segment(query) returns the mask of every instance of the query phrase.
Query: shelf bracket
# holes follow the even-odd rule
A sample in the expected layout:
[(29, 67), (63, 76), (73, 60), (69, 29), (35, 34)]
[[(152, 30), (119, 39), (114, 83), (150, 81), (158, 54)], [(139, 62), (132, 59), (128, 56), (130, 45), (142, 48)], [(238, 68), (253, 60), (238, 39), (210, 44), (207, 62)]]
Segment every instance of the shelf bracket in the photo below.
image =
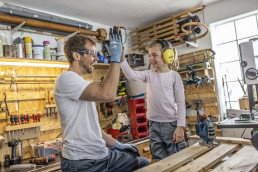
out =
[(11, 30), (10, 37), (10, 42), (12, 45), (13, 41), (13, 35), (26, 23), (24, 22), (21, 23), (17, 26)]
[(80, 32), (78, 31), (75, 32), (70, 34), (64, 37), (64, 41), (65, 41), (69, 38), (73, 36), (78, 33)]

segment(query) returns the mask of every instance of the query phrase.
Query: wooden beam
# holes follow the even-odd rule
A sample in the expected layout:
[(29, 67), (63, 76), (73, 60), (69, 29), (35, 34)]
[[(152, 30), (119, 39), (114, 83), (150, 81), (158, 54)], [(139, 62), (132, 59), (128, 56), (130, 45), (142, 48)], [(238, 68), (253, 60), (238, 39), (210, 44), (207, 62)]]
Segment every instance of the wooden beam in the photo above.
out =
[(256, 149), (252, 146), (244, 146), (244, 147), (226, 161), (213, 170), (213, 172), (224, 172), (228, 171), (232, 172), (247, 171), (253, 171), (257, 170), (258, 166), (258, 154)]
[(176, 172), (180, 172), (191, 171), (194, 169), (194, 171), (206, 171), (215, 165), (222, 160), (222, 159), (236, 150), (240, 147), (238, 144), (229, 144), (225, 143), (227, 144), (222, 144), (198, 158), (184, 166), (176, 170)]
[(154, 171), (165, 172), (172, 171), (178, 168), (182, 165), (201, 155), (210, 150), (208, 147), (201, 145), (198, 144), (200, 143), (197, 143), (181, 151), (166, 158), (161, 161), (157, 162), (146, 167), (138, 170), (135, 172), (147, 172)]
[(4, 131), (9, 131), (18, 130), (30, 128), (38, 127), (42, 125), (42, 123), (40, 122), (35, 122), (37, 123), (23, 124), (19, 125), (9, 126), (4, 127)]
[[(227, 137), (216, 137), (216, 142), (230, 143), (239, 144), (243, 144), (250, 145), (252, 144), (250, 140), (248, 139), (237, 138)], [(189, 139), (196, 140), (200, 140), (201, 138), (199, 136), (195, 135), (192, 136), (191, 135)]]

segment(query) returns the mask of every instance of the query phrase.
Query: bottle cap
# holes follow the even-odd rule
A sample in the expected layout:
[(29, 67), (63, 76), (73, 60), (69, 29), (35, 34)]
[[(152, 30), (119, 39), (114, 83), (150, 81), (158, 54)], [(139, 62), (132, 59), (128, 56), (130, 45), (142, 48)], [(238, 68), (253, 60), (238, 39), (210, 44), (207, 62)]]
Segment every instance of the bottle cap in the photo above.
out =
[(31, 37), (25, 37), (25, 42), (31, 42)]
[(48, 41), (43, 41), (43, 45), (50, 45), (50, 42)]

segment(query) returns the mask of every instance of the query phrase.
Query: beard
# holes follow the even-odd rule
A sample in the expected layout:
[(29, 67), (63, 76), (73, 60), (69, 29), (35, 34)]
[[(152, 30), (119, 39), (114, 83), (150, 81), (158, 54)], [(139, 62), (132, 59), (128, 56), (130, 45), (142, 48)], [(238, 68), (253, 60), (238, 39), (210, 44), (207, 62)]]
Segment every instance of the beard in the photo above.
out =
[(84, 58), (81, 58), (79, 62), (79, 66), (82, 68), (82, 72), (83, 74), (92, 73), (92, 69), (89, 69), (91, 68), (84, 63)]

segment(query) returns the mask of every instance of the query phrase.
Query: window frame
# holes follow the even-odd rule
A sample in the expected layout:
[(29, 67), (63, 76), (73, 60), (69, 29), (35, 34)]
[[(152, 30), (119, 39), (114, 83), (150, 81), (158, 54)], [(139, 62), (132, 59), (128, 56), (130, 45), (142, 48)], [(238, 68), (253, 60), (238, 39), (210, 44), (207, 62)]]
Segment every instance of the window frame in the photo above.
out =
[[(222, 82), (223, 75), (221, 72), (220, 67), (221, 63), (217, 61), (216, 60), (216, 55), (214, 61), (213, 59), (215, 78), (216, 84), (216, 89), (218, 100), (218, 106), (220, 115), (222, 118), (223, 119), (227, 117), (226, 112), (227, 106), (226, 108), (226, 103), (230, 103), (230, 101), (226, 101), (225, 98), (226, 98), (224, 89), (223, 80)], [(224, 44), (227, 43), (228, 42), (219, 43), (217, 43), (216, 36), (216, 27), (220, 25), (225, 24), (230, 22), (234, 22), (235, 31), (236, 28), (235, 21), (240, 19), (245, 18), (250, 16), (255, 15), (256, 19), (257, 27), (258, 30), (258, 10), (256, 10), (251, 12), (240, 15), (233, 17), (220, 21), (213, 23), (210, 24), (210, 28), (211, 40), (212, 49), (216, 52), (218, 49), (218, 45)], [(238, 46), (239, 45), (239, 41), (245, 39), (253, 37), (253, 36), (246, 37), (244, 38), (238, 39), (237, 35), (237, 31), (236, 31), (235, 32), (236, 38), (236, 40), (228, 41), (229, 42), (231, 42), (236, 41), (237, 45)], [(243, 79), (241, 77), (240, 81), (243, 83)], [(239, 50), (239, 47), (238, 47), (238, 52), (240, 58)]]

